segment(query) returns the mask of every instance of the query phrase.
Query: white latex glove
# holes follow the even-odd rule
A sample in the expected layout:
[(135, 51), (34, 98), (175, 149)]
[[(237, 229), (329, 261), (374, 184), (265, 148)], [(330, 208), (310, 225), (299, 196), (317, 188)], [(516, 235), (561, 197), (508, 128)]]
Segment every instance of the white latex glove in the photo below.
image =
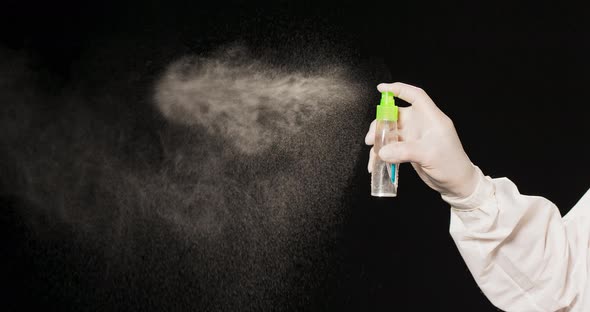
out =
[[(397, 82), (390, 84), (381, 83), (376, 88), (381, 92), (390, 91), (397, 97), (402, 99), (412, 105), (408, 107), (399, 107), (398, 131), (399, 141), (382, 146), (378, 156), (388, 163), (401, 163), (410, 162), (422, 180), (430, 187), (444, 196), (456, 198), (465, 198), (474, 192), (480, 173), (472, 163), (463, 148), (451, 119), (442, 112), (421, 88)], [(365, 139), (367, 145), (374, 145), (376, 121), (373, 121)], [(370, 173), (376, 156), (371, 148), (368, 168)]]

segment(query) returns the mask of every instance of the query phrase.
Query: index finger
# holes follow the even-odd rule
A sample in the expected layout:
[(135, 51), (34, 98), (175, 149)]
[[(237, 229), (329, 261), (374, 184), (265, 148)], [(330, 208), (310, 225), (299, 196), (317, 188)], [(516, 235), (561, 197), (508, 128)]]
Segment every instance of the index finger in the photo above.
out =
[(374, 140), (376, 125), (376, 120), (374, 120), (370, 125), (369, 131), (367, 133), (365, 137), (365, 144), (368, 145), (374, 145)]
[(415, 107), (418, 107), (422, 109), (431, 109), (437, 107), (432, 100), (425, 91), (420, 88), (414, 86), (399, 82), (394, 83), (382, 83), (377, 86), (378, 92), (393, 92), (394, 96), (395, 96), (411, 104)]

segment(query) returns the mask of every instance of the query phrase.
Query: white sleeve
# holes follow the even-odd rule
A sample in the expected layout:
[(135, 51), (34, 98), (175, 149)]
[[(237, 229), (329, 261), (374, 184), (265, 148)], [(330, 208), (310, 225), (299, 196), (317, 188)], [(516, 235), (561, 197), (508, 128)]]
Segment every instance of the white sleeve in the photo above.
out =
[(477, 167), (480, 177), (475, 192), (466, 199), (443, 198), (451, 207), (450, 233), (475, 280), (483, 292), (492, 303), (499, 308), (508, 311), (539, 311), (578, 310), (583, 303), (582, 298), (587, 278), (587, 263), (590, 233), (590, 192), (585, 195), (563, 220), (555, 204), (542, 197), (521, 195), (514, 184), (507, 178), (494, 179), (483, 175)]

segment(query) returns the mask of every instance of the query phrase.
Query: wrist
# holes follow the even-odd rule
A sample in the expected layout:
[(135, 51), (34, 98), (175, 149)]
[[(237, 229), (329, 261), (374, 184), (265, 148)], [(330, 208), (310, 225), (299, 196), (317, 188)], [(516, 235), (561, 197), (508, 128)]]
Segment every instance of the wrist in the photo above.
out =
[(439, 191), (441, 195), (450, 198), (455, 198), (460, 199), (465, 198), (471, 195), (474, 191), (479, 181), (479, 178), (482, 174), (476, 166), (469, 162), (469, 165), (464, 167), (463, 170), (456, 170), (461, 174), (454, 176), (452, 180), (447, 182), (443, 189)]
[(466, 198), (472, 195), (475, 191), (477, 187), (481, 180), (484, 176), (480, 169), (470, 162), (468, 168), (465, 172), (462, 178), (460, 178), (454, 197), (461, 198)]
[[(442, 199), (456, 209), (467, 210), (475, 209), (479, 207), (494, 194), (494, 186), (490, 178), (485, 176), (480, 169), (480, 168), (472, 164), (474, 171), (470, 187), (468, 185), (464, 190), (467, 194), (461, 194), (451, 195), (441, 194)], [(472, 190), (468, 193), (467, 193), (470, 189)]]

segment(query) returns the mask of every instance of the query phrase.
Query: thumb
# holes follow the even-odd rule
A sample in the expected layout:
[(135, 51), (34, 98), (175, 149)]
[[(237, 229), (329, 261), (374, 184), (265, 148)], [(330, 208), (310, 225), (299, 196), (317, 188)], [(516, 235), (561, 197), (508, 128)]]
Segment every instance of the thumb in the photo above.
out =
[(402, 142), (396, 142), (390, 143), (382, 147), (379, 152), (379, 157), (384, 161), (390, 163), (406, 163), (404, 162), (420, 163), (421, 154), (420, 151), (420, 147), (417, 142), (413, 141), (406, 141)]

